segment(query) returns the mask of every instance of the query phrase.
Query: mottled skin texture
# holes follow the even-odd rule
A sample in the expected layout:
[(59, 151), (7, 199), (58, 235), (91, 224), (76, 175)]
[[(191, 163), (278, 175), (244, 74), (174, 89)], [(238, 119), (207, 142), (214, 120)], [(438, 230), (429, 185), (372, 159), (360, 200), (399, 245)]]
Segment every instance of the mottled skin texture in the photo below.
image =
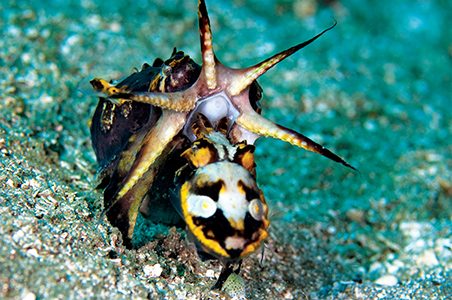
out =
[[(124, 101), (120, 104), (115, 104), (104, 98), (100, 98), (92, 120), (91, 130), (92, 142), (101, 170), (102, 182), (101, 187), (105, 187), (104, 196), (104, 206), (108, 219), (114, 226), (118, 227), (123, 234), (125, 244), (130, 246), (132, 235), (128, 234), (135, 221), (130, 219), (129, 212), (133, 205), (139, 206), (143, 198), (148, 194), (153, 203), (159, 203), (165, 208), (173, 208), (168, 205), (170, 196), (169, 192), (174, 174), (185, 162), (180, 160), (180, 146), (187, 142), (184, 137), (175, 137), (170, 145), (165, 149), (167, 154), (159, 158), (155, 163), (144, 175), (139, 184), (129, 191), (120, 201), (116, 201), (115, 197), (124, 179), (133, 166), (136, 159), (140, 157), (140, 150), (149, 131), (162, 118), (162, 110), (150, 104), (128, 101)], [(200, 67), (182, 52), (175, 51), (167, 61), (156, 59), (152, 66), (144, 64), (141, 70), (129, 76), (115, 86), (135, 92), (154, 91), (173, 92), (191, 85), (199, 77)], [(168, 223), (178, 223), (177, 215), (173, 214), (174, 218)], [(158, 184), (152, 189), (154, 179)], [(167, 218), (163, 218), (156, 221), (163, 221)], [(174, 158), (170, 153), (175, 152)], [(171, 73), (167, 70), (171, 66)]]

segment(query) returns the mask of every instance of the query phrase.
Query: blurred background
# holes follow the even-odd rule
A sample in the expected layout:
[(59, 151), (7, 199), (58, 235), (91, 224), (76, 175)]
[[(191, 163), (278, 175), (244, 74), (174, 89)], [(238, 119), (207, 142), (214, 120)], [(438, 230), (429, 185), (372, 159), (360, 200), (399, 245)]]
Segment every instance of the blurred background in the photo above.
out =
[[(303, 133), (343, 157), (360, 171), (355, 172), (320, 156), (271, 139), (260, 139), (257, 143), (256, 157), (258, 181), (269, 203), (272, 224), (270, 237), (264, 252), (255, 254), (245, 261), (243, 271), (247, 298), (342, 298), (361, 299), (368, 297), (445, 299), (451, 296), (450, 270), (451, 264), (452, 136), (451, 109), (452, 3), (446, 0), (390, 1), (241, 0), (227, 1), (207, 1), (217, 57), (225, 64), (234, 67), (248, 66), (313, 36), (337, 20), (338, 25), (314, 43), (272, 69), (258, 81), (264, 89), (263, 114), (275, 122)], [(98, 99), (85, 91), (91, 78), (121, 79), (157, 57), (167, 59), (175, 46), (200, 62), (196, 1), (19, 1), (1, 4), (0, 21), (0, 298), (73, 298), (77, 297), (122, 298), (179, 298), (222, 297), (210, 290), (220, 269), (218, 262), (200, 262), (185, 240), (185, 231), (142, 222), (151, 242), (138, 250), (129, 251), (122, 247), (119, 233), (103, 219), (101, 193), (95, 190), (96, 161), (90, 144), (89, 123)]]

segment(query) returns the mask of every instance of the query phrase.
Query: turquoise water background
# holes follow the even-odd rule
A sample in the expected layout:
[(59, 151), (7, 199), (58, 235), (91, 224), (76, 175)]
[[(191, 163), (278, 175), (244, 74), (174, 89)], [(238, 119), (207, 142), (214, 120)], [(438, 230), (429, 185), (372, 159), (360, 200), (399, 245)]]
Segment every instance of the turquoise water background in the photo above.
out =
[[(382, 291), (390, 295), (450, 295), (451, 235), (452, 160), (451, 153), (452, 4), (448, 1), (242, 1), (208, 1), (216, 53), (224, 64), (235, 67), (249, 66), (279, 51), (311, 37), (337, 20), (338, 25), (320, 39), (274, 68), (259, 80), (264, 90), (263, 114), (273, 121), (303, 133), (342, 156), (360, 171), (354, 172), (320, 156), (271, 139), (262, 139), (257, 142), (256, 156), (258, 180), (269, 202), (272, 222), (268, 261), (260, 272), (256, 256), (244, 270), (249, 298), (260, 298), (269, 287), (274, 298), (289, 293), (294, 297), (335, 297), (339, 295), (358, 298), (357, 290), (369, 295)], [(0, 203), (2, 218), (0, 224), (3, 243), (1, 247), (0, 296), (13, 298), (31, 293), (38, 297), (89, 295), (93, 286), (102, 289), (103, 294), (120, 298), (118, 284), (133, 295), (145, 297), (149, 291), (169, 291), (157, 286), (164, 278), (149, 279), (142, 270), (141, 254), (114, 248), (114, 253), (124, 253), (124, 266), (119, 266), (97, 250), (111, 245), (115, 231), (103, 223), (99, 232), (93, 229), (101, 212), (101, 194), (94, 191), (96, 164), (90, 145), (88, 125), (97, 101), (95, 96), (84, 93), (87, 81), (94, 77), (118, 79), (157, 57), (168, 58), (174, 46), (200, 61), (195, 1), (18, 1), (1, 4), (0, 21), (0, 147), (2, 151), (0, 162)], [(152, 255), (151, 261), (169, 265), (164, 279), (195, 298), (206, 291), (206, 287), (187, 288), (180, 278), (209, 285), (213, 279), (202, 277), (191, 267), (185, 267), (185, 277), (171, 269), (174, 259), (161, 254)], [(74, 249), (64, 254), (53, 239), (65, 233), (74, 237), (65, 246)], [(122, 274), (115, 288), (110, 286), (110, 272)], [(390, 276), (400, 285), (377, 284)], [(104, 270), (100, 279), (94, 276), (99, 268)], [(89, 233), (83, 240), (78, 234), (81, 230)], [(84, 263), (79, 260), (84, 254), (89, 257)], [(36, 279), (53, 274), (47, 281)], [(81, 287), (82, 282), (89, 282), (90, 288)], [(77, 267), (65, 266), (67, 259)], [(9, 261), (12, 252), (19, 258)], [(36, 255), (30, 255), (30, 249), (36, 249)], [(168, 228), (157, 228), (167, 234)], [(217, 267), (201, 265), (209, 270)]]

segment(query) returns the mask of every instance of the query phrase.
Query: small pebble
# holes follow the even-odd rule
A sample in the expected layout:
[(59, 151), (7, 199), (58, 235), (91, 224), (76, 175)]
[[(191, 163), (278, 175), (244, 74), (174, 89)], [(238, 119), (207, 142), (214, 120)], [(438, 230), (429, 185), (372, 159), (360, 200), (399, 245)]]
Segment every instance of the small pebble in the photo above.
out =
[(375, 281), (376, 284), (386, 286), (394, 286), (398, 284), (398, 278), (393, 275), (388, 274), (382, 276)]
[(411, 221), (406, 221), (408, 222), (402, 222), (400, 225), (400, 229), (404, 235), (411, 238), (412, 239), (417, 239), (421, 237), (422, 233), (431, 230), (430, 224)]
[(12, 188), (13, 188), (17, 187), (15, 185), (15, 183), (12, 179), (8, 179), (6, 182), (6, 184)]
[(355, 209), (352, 208), (346, 212), (346, 216), (351, 220), (356, 222), (361, 223), (365, 221), (365, 215), (363, 210)]
[(155, 277), (160, 277), (161, 274), (163, 270), (160, 264), (157, 264), (153, 265), (147, 265), (143, 267), (143, 272), (145, 273), (146, 277), (157, 278)]
[(214, 278), (215, 276), (214, 270), (210, 269), (209, 268), (206, 272), (205, 276), (209, 278)]
[(23, 297), (22, 300), (34, 300), (36, 299), (36, 295), (35, 294), (31, 292), (27, 292)]
[(222, 290), (228, 294), (228, 295), (234, 299), (245, 299), (245, 282), (243, 278), (239, 275), (235, 273), (232, 273), (226, 280), (223, 285), (223, 286)]
[(425, 251), (417, 258), (417, 260), (416, 261), (418, 265), (427, 266), (431, 267), (435, 266), (439, 264), (439, 262), (434, 251), (430, 249)]

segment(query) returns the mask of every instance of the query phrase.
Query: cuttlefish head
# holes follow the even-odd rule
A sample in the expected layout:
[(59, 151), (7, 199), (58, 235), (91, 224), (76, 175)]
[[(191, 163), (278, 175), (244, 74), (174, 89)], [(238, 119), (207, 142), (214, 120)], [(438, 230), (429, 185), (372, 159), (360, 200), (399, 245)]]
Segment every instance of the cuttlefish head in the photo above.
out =
[(190, 176), (184, 181), (180, 190), (180, 210), (188, 228), (190, 234), (200, 251), (226, 261), (238, 260), (257, 250), (268, 235), (268, 208), (263, 194), (255, 180), (254, 145), (249, 145), (244, 142), (232, 145), (222, 132), (212, 130), (201, 136), (197, 135), (197, 139), (192, 144), (182, 155), (188, 162), (192, 171)]

